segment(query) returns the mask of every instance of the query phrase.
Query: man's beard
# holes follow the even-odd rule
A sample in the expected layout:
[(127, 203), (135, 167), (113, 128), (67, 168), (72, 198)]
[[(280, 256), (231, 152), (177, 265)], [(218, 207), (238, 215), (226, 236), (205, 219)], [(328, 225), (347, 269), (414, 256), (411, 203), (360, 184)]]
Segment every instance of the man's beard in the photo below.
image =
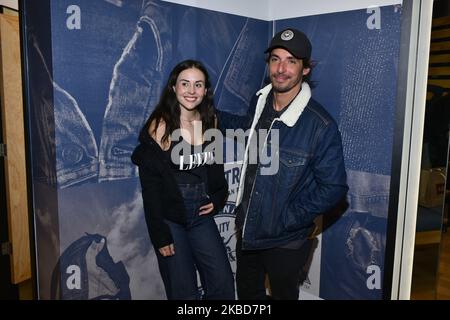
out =
[(272, 80), (272, 87), (274, 92), (279, 93), (285, 93), (290, 91), (291, 90), (300, 83), (300, 85), (302, 81), (302, 77), (300, 77), (296, 82), (291, 85), (289, 85), (285, 87), (281, 87), (277, 85), (274, 85), (274, 83)]

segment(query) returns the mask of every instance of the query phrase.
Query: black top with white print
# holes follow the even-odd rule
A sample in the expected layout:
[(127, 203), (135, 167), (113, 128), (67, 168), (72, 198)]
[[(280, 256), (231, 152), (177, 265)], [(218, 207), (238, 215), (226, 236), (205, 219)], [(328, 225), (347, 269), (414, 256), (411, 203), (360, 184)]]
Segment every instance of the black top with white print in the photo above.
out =
[(171, 168), (176, 180), (178, 184), (207, 182), (206, 166), (214, 163), (214, 152), (206, 150), (207, 143), (206, 142), (201, 145), (191, 145), (185, 139), (180, 139), (180, 141), (172, 141), (169, 149), (165, 153), (169, 158), (171, 164)]

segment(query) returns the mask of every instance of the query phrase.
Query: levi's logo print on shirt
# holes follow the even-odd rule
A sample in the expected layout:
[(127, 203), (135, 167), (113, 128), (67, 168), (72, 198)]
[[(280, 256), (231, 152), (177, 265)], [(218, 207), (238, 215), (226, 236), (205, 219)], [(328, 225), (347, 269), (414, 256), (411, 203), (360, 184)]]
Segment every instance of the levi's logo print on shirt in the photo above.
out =
[(206, 151), (204, 152), (196, 153), (188, 155), (180, 155), (179, 162), (179, 170), (190, 170), (199, 167), (203, 165), (210, 164), (214, 161), (214, 153), (211, 151)]

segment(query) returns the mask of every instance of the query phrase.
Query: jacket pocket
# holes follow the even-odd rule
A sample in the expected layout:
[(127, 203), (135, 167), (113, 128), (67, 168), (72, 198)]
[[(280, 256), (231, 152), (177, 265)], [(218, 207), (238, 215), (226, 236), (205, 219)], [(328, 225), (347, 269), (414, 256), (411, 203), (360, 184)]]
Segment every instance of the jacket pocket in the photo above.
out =
[(279, 165), (278, 177), (277, 182), (279, 187), (284, 188), (291, 188), (296, 185), (307, 167), (310, 158), (309, 154), (305, 153), (301, 151), (294, 151), (280, 148), (279, 153)]

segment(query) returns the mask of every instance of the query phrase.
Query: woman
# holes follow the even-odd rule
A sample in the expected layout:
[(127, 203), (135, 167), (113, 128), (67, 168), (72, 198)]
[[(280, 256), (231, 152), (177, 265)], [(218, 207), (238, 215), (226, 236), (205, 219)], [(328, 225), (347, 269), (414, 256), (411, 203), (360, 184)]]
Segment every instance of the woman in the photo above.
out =
[[(219, 233), (213, 217), (224, 205), (228, 192), (228, 186), (224, 176), (224, 166), (214, 162), (214, 155), (210, 152), (205, 151), (206, 144), (203, 138), (205, 131), (216, 127), (212, 90), (206, 69), (199, 61), (187, 60), (180, 63), (172, 70), (159, 102), (140, 133), (139, 144), (132, 154), (132, 161), (139, 167), (139, 171), (145, 215), (150, 237), (156, 252), (160, 271), (168, 299), (235, 299), (234, 280), (224, 244)], [(198, 289), (197, 270), (204, 293), (202, 297)], [(172, 139), (178, 131), (182, 131), (180, 141)]]

